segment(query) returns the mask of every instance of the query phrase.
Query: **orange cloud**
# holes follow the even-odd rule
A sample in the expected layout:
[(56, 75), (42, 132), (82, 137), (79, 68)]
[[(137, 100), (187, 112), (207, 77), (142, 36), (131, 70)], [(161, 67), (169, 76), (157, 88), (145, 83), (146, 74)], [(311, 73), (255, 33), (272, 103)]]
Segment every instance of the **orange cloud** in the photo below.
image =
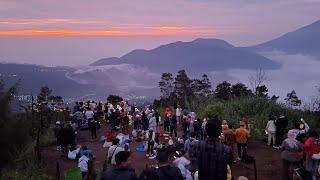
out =
[(215, 34), (213, 30), (209, 29), (201, 29), (183, 28), (167, 26), (160, 26), (162, 27), (155, 28), (151, 30), (137, 30), (133, 31), (115, 30), (90, 30), (86, 31), (68, 30), (53, 30), (33, 29), (25, 30), (5, 31), (0, 31), (0, 36), (169, 36), (174, 35), (174, 36), (197, 35), (213, 35)]

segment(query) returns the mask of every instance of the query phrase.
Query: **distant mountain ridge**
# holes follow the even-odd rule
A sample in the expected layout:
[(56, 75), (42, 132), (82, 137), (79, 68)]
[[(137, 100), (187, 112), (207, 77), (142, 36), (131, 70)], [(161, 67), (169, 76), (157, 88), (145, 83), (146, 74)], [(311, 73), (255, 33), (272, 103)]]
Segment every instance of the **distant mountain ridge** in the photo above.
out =
[(91, 66), (116, 65), (123, 64), (128, 64), (141, 67), (145, 67), (151, 70), (151, 71), (160, 73), (169, 71), (174, 73), (178, 70), (184, 69), (190, 72), (207, 72), (217, 70), (222, 70), (235, 68), (244, 69), (255, 69), (261, 67), (268, 69), (276, 69), (280, 67), (280, 65), (260, 55), (244, 50), (241, 48), (235, 47), (225, 41), (217, 39), (197, 39), (190, 42), (184, 42), (180, 41), (160, 46), (151, 50), (144, 50), (138, 49), (130, 52), (119, 58), (113, 57), (99, 60), (91, 64)]
[[(96, 89), (103, 89), (97, 85), (91, 84), (89, 85), (78, 82), (71, 79), (66, 76), (67, 73), (72, 73), (75, 69), (68, 67), (49, 67), (37, 65), (27, 64), (20, 64), (0, 63), (0, 78), (4, 81), (6, 86), (14, 85), (13, 84), (19, 81), (19, 94), (37, 94), (41, 86), (49, 86), (49, 88), (53, 89), (55, 95), (60, 95), (66, 97), (78, 97), (95, 92), (100, 92)], [(109, 89), (105, 89), (106, 93), (110, 92), (111, 86), (109, 86)]]
[(263, 56), (260, 52), (277, 50), (292, 54), (307, 54), (316, 57), (320, 60), (320, 20), (311, 24), (264, 43), (249, 47), (236, 47), (226, 41), (218, 39), (205, 39), (201, 38), (188, 42), (184, 42), (180, 41), (163, 45), (150, 50), (136, 49), (120, 57), (114, 57), (102, 59), (95, 62), (88, 66), (78, 67), (47, 67), (38, 65), (26, 64), (0, 63), (0, 79), (2, 79), (9, 85), (21, 80), (21, 94), (28, 94), (32, 93), (37, 94), (41, 86), (46, 85), (53, 89), (54, 94), (66, 97), (78, 97), (85, 96), (89, 94), (95, 94), (101, 98), (111, 93), (126, 95), (133, 95), (152, 97), (156, 97), (160, 94), (157, 85), (161, 73), (166, 72), (176, 72), (184, 68), (190, 76), (196, 77), (205, 73), (209, 73), (213, 71), (226, 71), (230, 69), (249, 69), (263, 68), (264, 70), (281, 68), (280, 64)]
[(260, 51), (269, 51), (276, 50), (281, 51), (292, 54), (303, 54), (312, 55), (316, 57), (320, 60), (320, 20), (293, 31), (285, 34), (275, 39), (268, 41), (264, 43), (249, 47), (251, 50)]

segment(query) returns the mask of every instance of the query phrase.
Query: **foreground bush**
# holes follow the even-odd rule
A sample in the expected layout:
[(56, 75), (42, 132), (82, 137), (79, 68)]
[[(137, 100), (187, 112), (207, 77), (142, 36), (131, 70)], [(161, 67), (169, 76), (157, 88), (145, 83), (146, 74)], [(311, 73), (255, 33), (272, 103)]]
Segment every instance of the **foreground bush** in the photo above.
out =
[(240, 119), (245, 116), (249, 118), (252, 130), (252, 136), (256, 138), (261, 138), (263, 137), (266, 124), (270, 117), (277, 116), (283, 112), (286, 116), (289, 122), (288, 128), (292, 128), (296, 122), (300, 120), (300, 118), (304, 118), (309, 125), (314, 129), (319, 130), (317, 124), (318, 118), (315, 112), (306, 111), (294, 109), (289, 108), (273, 100), (267, 98), (245, 97), (240, 98), (236, 98), (231, 100), (225, 101), (214, 99), (204, 101), (200, 101), (196, 113), (197, 111), (198, 116), (202, 118), (207, 117), (212, 118), (216, 116), (221, 120), (225, 119), (229, 121), (234, 127), (238, 127)]

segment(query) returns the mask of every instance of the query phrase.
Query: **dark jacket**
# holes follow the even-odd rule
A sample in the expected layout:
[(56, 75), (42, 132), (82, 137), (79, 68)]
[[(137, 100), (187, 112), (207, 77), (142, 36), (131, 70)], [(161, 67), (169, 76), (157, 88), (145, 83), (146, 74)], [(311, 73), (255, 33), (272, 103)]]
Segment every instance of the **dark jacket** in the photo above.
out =
[(169, 166), (171, 165), (166, 165), (168, 166), (163, 166), (156, 169), (156, 173), (158, 174), (159, 180), (183, 180), (183, 177), (180, 170), (178, 169), (180, 168)]
[(138, 179), (136, 175), (134, 170), (132, 169), (125, 169), (117, 168), (103, 173), (102, 172), (101, 180), (136, 180)]
[(275, 124), (276, 128), (276, 131), (279, 132), (284, 132), (286, 128), (288, 125), (288, 121), (284, 116), (282, 117), (281, 117), (277, 119)]
[(206, 141), (202, 141), (198, 142), (195, 146), (195, 155), (197, 159), (197, 163), (199, 172), (199, 180), (226, 180), (227, 178), (227, 165), (232, 165), (232, 159), (233, 161), (231, 148), (225, 145), (224, 145), (217, 140), (215, 140), (207, 139)]
[(171, 117), (170, 121), (170, 125), (174, 127), (178, 126), (177, 125), (177, 120), (175, 115)]

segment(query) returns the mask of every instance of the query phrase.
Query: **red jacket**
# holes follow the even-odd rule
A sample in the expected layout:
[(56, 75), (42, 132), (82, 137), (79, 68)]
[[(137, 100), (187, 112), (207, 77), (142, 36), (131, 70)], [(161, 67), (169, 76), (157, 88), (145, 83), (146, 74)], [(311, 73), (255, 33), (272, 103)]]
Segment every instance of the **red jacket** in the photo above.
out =
[(320, 151), (320, 144), (319, 140), (312, 137), (309, 137), (306, 141), (304, 145), (304, 150), (306, 154), (306, 156), (310, 157), (314, 154), (318, 154)]

